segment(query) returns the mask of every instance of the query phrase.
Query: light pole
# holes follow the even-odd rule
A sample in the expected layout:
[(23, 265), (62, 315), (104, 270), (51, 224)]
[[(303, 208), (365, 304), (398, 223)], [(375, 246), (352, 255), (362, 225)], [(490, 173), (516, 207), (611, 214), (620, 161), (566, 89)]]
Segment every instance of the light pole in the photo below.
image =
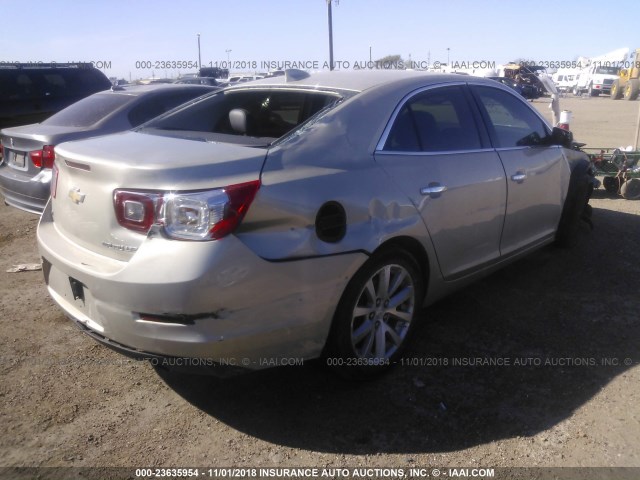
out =
[(372, 46), (369, 46), (369, 60), (371, 64), (372, 61)]
[(334, 70), (333, 59), (333, 43), (332, 20), (332, 0), (327, 0), (328, 14), (328, 18), (329, 40), (329, 62), (330, 70)]
[(447, 66), (449, 66), (450, 60), (450, 49), (451, 48), (447, 47)]
[(197, 33), (198, 54), (198, 68), (201, 69), (201, 54), (200, 37), (200, 33)]
[(231, 71), (230, 58), (230, 52), (233, 50), (229, 49), (226, 49), (225, 52), (226, 52), (228, 61), (227, 62), (227, 68), (230, 72)]

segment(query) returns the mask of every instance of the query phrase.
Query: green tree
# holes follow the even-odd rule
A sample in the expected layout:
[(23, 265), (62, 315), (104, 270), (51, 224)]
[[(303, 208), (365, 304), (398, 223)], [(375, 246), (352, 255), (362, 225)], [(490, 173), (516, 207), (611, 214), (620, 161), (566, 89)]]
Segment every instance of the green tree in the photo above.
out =
[(394, 55), (388, 55), (377, 60), (375, 60), (375, 69), (405, 69), (406, 65), (401, 56), (401, 55), (396, 54)]

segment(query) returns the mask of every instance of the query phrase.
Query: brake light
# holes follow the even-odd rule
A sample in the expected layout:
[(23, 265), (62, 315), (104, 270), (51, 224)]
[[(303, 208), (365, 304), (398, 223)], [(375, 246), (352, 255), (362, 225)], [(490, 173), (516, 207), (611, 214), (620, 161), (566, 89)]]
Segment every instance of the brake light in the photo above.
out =
[(45, 145), (42, 150), (35, 150), (28, 153), (34, 166), (38, 168), (52, 168), (54, 163), (55, 158), (54, 145)]
[(184, 240), (213, 240), (222, 238), (235, 231), (247, 212), (260, 186), (260, 181), (256, 180), (223, 188), (196, 192), (148, 192), (117, 190), (114, 193), (114, 204), (118, 223), (123, 227), (143, 233), (147, 232), (153, 224), (163, 225), (167, 237)]

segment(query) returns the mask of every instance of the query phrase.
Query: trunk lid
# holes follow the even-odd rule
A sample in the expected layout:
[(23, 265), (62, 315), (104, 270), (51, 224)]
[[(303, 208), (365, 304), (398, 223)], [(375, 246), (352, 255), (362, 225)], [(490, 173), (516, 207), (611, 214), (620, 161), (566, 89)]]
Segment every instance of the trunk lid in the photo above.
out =
[(114, 190), (119, 189), (169, 192), (214, 189), (258, 179), (266, 154), (266, 149), (220, 143), (214, 143), (135, 132), (118, 134), (63, 144), (56, 147), (56, 171), (53, 181), (56, 196), (52, 198), (52, 211), (56, 228), (71, 241), (91, 251), (120, 260), (128, 260), (146, 238), (146, 234), (139, 233), (120, 226), (117, 221), (114, 208)]
[(29, 152), (42, 149), (44, 145), (56, 145), (61, 142), (68, 141), (90, 135), (85, 128), (57, 126), (51, 126), (39, 124), (34, 124), (18, 127), (3, 129), (1, 139), (8, 165), (18, 170), (24, 171), (26, 175), (31, 176), (38, 174), (42, 169), (41, 167), (36, 167), (30, 159)]

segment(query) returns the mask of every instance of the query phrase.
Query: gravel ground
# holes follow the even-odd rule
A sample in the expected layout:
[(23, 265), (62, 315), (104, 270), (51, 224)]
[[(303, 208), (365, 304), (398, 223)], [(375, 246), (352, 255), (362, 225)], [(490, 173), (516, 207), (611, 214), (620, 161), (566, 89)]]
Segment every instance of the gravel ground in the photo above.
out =
[[(637, 295), (640, 264), (640, 203), (608, 196), (599, 190), (593, 199), (595, 231), (583, 230), (580, 244), (569, 251), (548, 247), (423, 311), (424, 320), (404, 363), (376, 381), (352, 384), (335, 377), (316, 361), (303, 366), (278, 368), (227, 379), (167, 373), (144, 362), (132, 361), (100, 345), (76, 330), (47, 295), (41, 272), (4, 273), (11, 265), (39, 261), (35, 239), (37, 217), (2, 205), (0, 219), (0, 467), (32, 466), (63, 467), (232, 467), (640, 467), (640, 326)], [(576, 138), (599, 147), (631, 143), (639, 102), (613, 102), (607, 98), (567, 98), (564, 107), (573, 111)], [(15, 473), (0, 469), (0, 477), (13, 478)], [(546, 112), (544, 101), (534, 103)]]

